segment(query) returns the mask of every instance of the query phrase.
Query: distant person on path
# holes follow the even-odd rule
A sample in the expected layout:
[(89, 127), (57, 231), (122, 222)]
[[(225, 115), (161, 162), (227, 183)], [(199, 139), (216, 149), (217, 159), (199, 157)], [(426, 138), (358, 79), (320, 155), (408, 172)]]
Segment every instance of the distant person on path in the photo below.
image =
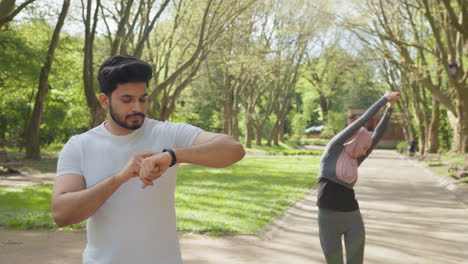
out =
[(411, 158), (413, 156), (414, 156), (416, 149), (416, 142), (415, 140), (411, 140), (410, 143), (410, 145), (409, 150)]
[(83, 263), (102, 264), (130, 263), (141, 264), (150, 263), (173, 264), (182, 263), (176, 225), (174, 195), (178, 163), (188, 163), (211, 167), (227, 167), (242, 159), (245, 153), (242, 145), (229, 136), (222, 134), (210, 133), (189, 124), (165, 122), (146, 118), (148, 103), (148, 83), (152, 76), (152, 69), (149, 64), (129, 56), (115, 56), (106, 60), (100, 67), (98, 74), (100, 90), (99, 100), (102, 107), (108, 111), (107, 120), (100, 125), (82, 134), (71, 137), (60, 153), (52, 200), (52, 215), (58, 226), (62, 227), (81, 222), (87, 219), (87, 245), (83, 255)]
[[(321, 158), (318, 179), (318, 195), (317, 199), (319, 232), (320, 240), (324, 255), (328, 264), (342, 264), (344, 260), (342, 250), (342, 237), (344, 236), (347, 264), (363, 264), (365, 240), (364, 224), (360, 212), (353, 188), (358, 178), (358, 167), (369, 155), (383, 135), (391, 115), (394, 102), (399, 98), (399, 93), (387, 91), (384, 96), (371, 106), (362, 116), (331, 139), (326, 148)], [(387, 103), (389, 105), (372, 135), (362, 126), (370, 119)]]

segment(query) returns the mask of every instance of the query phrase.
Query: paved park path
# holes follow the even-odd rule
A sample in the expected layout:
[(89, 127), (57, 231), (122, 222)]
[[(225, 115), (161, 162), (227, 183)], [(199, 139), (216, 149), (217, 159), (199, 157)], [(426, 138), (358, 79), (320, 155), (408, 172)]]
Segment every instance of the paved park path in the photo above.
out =
[[(355, 188), (366, 227), (366, 240), (365, 263), (376, 264), (464, 264), (468, 264), (468, 189), (461, 187), (454, 187), (451, 180), (430, 174), (428, 170), (412, 161), (407, 160), (392, 151), (376, 150), (363, 164), (360, 170), (360, 179)], [(315, 205), (315, 190), (311, 190), (309, 194), (288, 209), (284, 215), (277, 217), (259, 237), (247, 235), (229, 236), (216, 238), (197, 235), (184, 235), (181, 239), (181, 248), (185, 264), (271, 263), (292, 264), (324, 263), (318, 238), (317, 217), (317, 209)], [(80, 263), (81, 253), (86, 241), (85, 233), (22, 231), (12, 231), (0, 230), (0, 263), (19, 264), (28, 263)]]

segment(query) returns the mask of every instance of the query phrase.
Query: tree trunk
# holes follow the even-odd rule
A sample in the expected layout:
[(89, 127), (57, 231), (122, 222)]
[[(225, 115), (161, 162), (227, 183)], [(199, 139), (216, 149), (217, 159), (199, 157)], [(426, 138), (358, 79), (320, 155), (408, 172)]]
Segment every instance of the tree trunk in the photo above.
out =
[(256, 141), (256, 145), (261, 146), (262, 144), (262, 136), (263, 126), (262, 126), (258, 124), (256, 126), (256, 135), (255, 133)]
[(228, 68), (226, 68), (223, 75), (223, 88), (224, 93), (223, 110), (223, 133), (225, 134), (232, 135), (231, 123), (232, 109), (232, 93), (229, 78), (229, 72)]
[(2, 27), (12, 20), (15, 16), (19, 14), (21, 10), (25, 8), (28, 5), (35, 1), (36, 0), (28, 0), (24, 2), (15, 9), (14, 8), (15, 4), (15, 0), (1, 0), (0, 3), (0, 28)]
[(275, 143), (275, 145), (279, 145), (279, 141), (282, 142), (286, 141), (284, 139), (285, 125), (285, 121), (286, 120), (282, 119), (278, 130), (278, 134), (277, 139)]
[(421, 156), (426, 154), (426, 139), (427, 141), (426, 135), (426, 131), (424, 127), (422, 126), (419, 127), (420, 131), (420, 139), (418, 143), (419, 148)]
[(135, 48), (134, 52), (133, 52), (135, 57), (139, 58), (142, 56), (144, 44), (148, 39), (153, 29), (156, 22), (162, 14), (163, 12), (166, 8), (170, 1), (169, 0), (165, 0), (161, 5), (158, 11), (152, 19), (150, 24), (146, 27), (143, 33), (141, 38), (138, 41)]
[(272, 146), (272, 141), (274, 141), (277, 134), (277, 130), (279, 126), (279, 120), (277, 117), (277, 120), (276, 120), (274, 125), (269, 135), (267, 140), (267, 144), (265, 145), (269, 146)]
[(430, 153), (437, 153), (439, 148), (439, 135), (440, 113), (440, 104), (433, 96), (432, 103), (432, 109), (431, 120), (430, 125), (428, 131), (429, 132), (428, 137), (428, 141), (427, 152)]
[(319, 91), (319, 98), (320, 106), (322, 111), (323, 119), (324, 124), (326, 124), (328, 120), (328, 108), (327, 99), (323, 94), (323, 92)]
[(236, 103), (235, 105), (234, 103), (234, 109), (232, 113), (232, 137), (237, 141), (239, 141), (239, 108)]
[[(6, 142), (5, 137), (7, 126), (7, 121), (6, 116), (2, 114), (1, 116), (0, 114), (0, 147), (3, 148), (6, 146)], [(3, 114), (4, 108), (3, 110), (0, 106), (0, 110)]]
[[(122, 1), (121, 6), (125, 10), (122, 10), (121, 19), (118, 24), (118, 28), (116, 33), (115, 34), (115, 38), (112, 44), (110, 56), (114, 56), (119, 54), (123, 51), (118, 49), (121, 47), (121, 43), (123, 40), (125, 34), (125, 30), (129, 20), (130, 14), (134, 0), (128, 0), (126, 1)], [(126, 55), (128, 54), (124, 54), (122, 55)]]
[(450, 152), (459, 153), (468, 153), (468, 122), (465, 121), (468, 117), (468, 113), (466, 107), (463, 106), (463, 102), (459, 101), (457, 104), (457, 110), (458, 116), (454, 116), (454, 114), (448, 111), (448, 116), (450, 124), (453, 130), (453, 136), (451, 148)]
[(98, 102), (93, 108), (91, 111), (91, 118), (90, 123), (91, 127), (95, 127), (98, 126), (103, 123), (103, 122), (106, 118), (107, 112), (105, 109), (104, 110)]
[(6, 17), (12, 13), (14, 9), (16, 0), (1, 0), (0, 3), (0, 19)]
[[(464, 72), (462, 60), (463, 48), (467, 44), (462, 39), (467, 40), (459, 36), (457, 40), (450, 36), (455, 36), (453, 31), (458, 25), (453, 23), (453, 12), (449, 14), (453, 25), (457, 25), (455, 28), (447, 24), (445, 37), (439, 23), (436, 22), (437, 18), (441, 19), (437, 17), (438, 11), (434, 13), (431, 4), (428, 0), (423, 0), (424, 10), (425, 10), (424, 14), (428, 21), (433, 33), (436, 45), (440, 51), (438, 58), (445, 66), (451, 61), (456, 61), (460, 67), (456, 76), (448, 77), (455, 96), (456, 106), (456, 110), (451, 109), (442, 101), (440, 101), (447, 109), (453, 112), (456, 117), (457, 123), (454, 130), (454, 138), (451, 151), (462, 153), (468, 152), (468, 125), (466, 121), (468, 117), (468, 110), (466, 109), (468, 105), (468, 92), (466, 89), (466, 77)], [(448, 67), (443, 68), (448, 76), (451, 76)], [(461, 19), (466, 13), (466, 8), (463, 9)], [(459, 31), (461, 35), (467, 31)], [(450, 12), (450, 9), (446, 9)]]
[(245, 145), (247, 148), (251, 148), (251, 143), (253, 136), (253, 127), (252, 120), (251, 120), (249, 111), (246, 111), (246, 134)]
[(412, 118), (411, 119), (412, 114), (410, 113), (409, 108), (407, 104), (403, 102), (403, 96), (401, 99), (397, 101), (397, 106), (398, 104), (402, 116), (401, 120), (399, 120), (403, 130), (404, 135), (406, 142), (410, 142), (417, 139), (416, 138), (413, 123), (411, 122)]
[(84, 58), (83, 63), (83, 74), (84, 90), (87, 103), (90, 110), (90, 126), (95, 127), (102, 123), (105, 119), (106, 115), (106, 111), (102, 108), (96, 96), (96, 92), (94, 84), (95, 77), (94, 70), (94, 58), (93, 51), (95, 35), (98, 17), (98, 12), (100, 8), (100, 0), (96, 1), (96, 8), (93, 16), (91, 15), (92, 7), (92, 0), (88, 0), (86, 10), (86, 17), (84, 18), (85, 28)]
[(462, 102), (459, 102), (458, 110), (459, 114), (459, 118), (458, 116), (457, 121), (456, 129), (454, 132), (454, 143), (456, 139), (456, 144), (455, 148), (457, 153), (468, 153), (468, 148), (467, 150), (468, 144), (468, 122), (466, 121), (468, 117), (468, 113), (465, 113), (467, 109), (463, 109), (463, 105)]
[(464, 92), (465, 94), (464, 106), (462, 106), (462, 109), (465, 111), (462, 111), (463, 115), (462, 117), (461, 115), (462, 120), (465, 120), (464, 122), (459, 122), (461, 123), (463, 127), (462, 128), (463, 139), (462, 140), (462, 149), (461, 147), (462, 153), (468, 153), (468, 123), (466, 120), (468, 120), (468, 91), (468, 87), (466, 87)]
[(41, 70), (39, 81), (39, 85), (33, 112), (31, 117), (30, 124), (26, 133), (26, 158), (39, 159), (41, 158), (40, 151), (40, 127), (43, 110), (43, 103), (49, 89), (50, 88), (48, 80), (49, 73), (51, 69), (56, 48), (58, 44), (61, 30), (63, 26), (70, 4), (70, 0), (64, 0), (61, 12), (58, 19), (49, 47), (45, 63)]
[(447, 118), (450, 125), (453, 131), (452, 141), (450, 149), (450, 152), (455, 153), (459, 152), (458, 151), (459, 141), (458, 136), (459, 138), (458, 127), (458, 123), (459, 125), (458, 119), (452, 112), (448, 111), (447, 112)]
[(468, 87), (466, 84), (466, 80), (465, 82), (465, 87), (461, 89), (459, 89), (460, 99), (457, 103), (457, 105), (459, 116), (458, 120), (459, 142), (458, 153), (468, 153), (468, 97)]

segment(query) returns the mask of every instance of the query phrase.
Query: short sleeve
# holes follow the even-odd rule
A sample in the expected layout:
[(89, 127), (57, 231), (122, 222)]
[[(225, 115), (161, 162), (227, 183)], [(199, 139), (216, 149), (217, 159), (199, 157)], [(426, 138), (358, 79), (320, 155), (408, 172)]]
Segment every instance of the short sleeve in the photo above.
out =
[(79, 141), (79, 136), (73, 136), (64, 146), (59, 156), (58, 161), (57, 168), (57, 172), (56, 176), (67, 174), (76, 174), (83, 175), (81, 167), (81, 147)]
[(171, 134), (174, 135), (174, 140), (173, 142), (175, 146), (175, 148), (183, 148), (187, 147), (192, 146), (193, 142), (200, 132), (204, 131), (202, 129), (192, 125), (183, 123), (172, 123), (171, 126)]

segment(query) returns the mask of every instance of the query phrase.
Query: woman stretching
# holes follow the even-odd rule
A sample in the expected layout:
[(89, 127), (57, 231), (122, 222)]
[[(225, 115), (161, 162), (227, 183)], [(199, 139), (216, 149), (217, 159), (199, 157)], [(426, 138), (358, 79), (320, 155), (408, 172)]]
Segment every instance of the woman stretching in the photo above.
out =
[[(362, 116), (331, 139), (326, 148), (321, 158), (318, 179), (318, 195), (317, 199), (319, 231), (321, 246), (328, 264), (343, 264), (342, 241), (343, 234), (345, 243), (347, 264), (363, 264), (365, 238), (365, 234), (363, 222), (353, 188), (358, 176), (358, 166), (364, 161), (374, 148), (384, 133), (386, 127), (392, 112), (393, 103), (400, 97), (399, 93), (387, 91), (384, 96), (371, 106)], [(371, 119), (386, 103), (390, 103), (372, 135), (362, 126)]]

